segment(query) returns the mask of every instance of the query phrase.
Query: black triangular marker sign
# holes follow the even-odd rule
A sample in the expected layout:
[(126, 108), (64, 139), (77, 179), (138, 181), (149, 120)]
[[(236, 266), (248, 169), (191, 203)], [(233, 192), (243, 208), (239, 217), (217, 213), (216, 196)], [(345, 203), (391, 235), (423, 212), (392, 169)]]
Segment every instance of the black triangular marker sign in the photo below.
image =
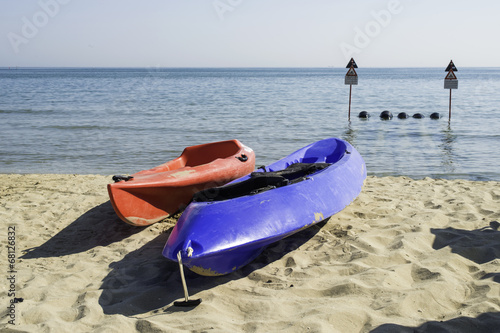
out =
[(459, 71), (458, 70), (455, 66), (453, 62), (454, 61), (450, 61), (450, 62), (446, 69), (444, 70), (447, 71), (447, 72), (451, 70), (455, 71)]
[(351, 67), (355, 68), (359, 68), (358, 67), (353, 58), (352, 57), (346, 67), (347, 68), (351, 68)]

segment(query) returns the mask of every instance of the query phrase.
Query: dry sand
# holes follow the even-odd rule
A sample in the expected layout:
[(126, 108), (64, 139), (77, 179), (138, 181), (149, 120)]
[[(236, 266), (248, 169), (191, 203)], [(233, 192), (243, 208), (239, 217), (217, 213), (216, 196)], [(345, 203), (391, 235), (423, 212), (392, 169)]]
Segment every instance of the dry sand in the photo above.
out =
[[(165, 221), (146, 228), (131, 227), (117, 218), (108, 200), (106, 186), (111, 177), (87, 175), (0, 175), (0, 216), (2, 221), (0, 268), (3, 278), (1, 284), (1, 330), (16, 332), (265, 332), (489, 332), (500, 331), (500, 223), (500, 183), (424, 179), (416, 181), (405, 177), (368, 178), (360, 196), (342, 212), (322, 223), (271, 246), (251, 264), (232, 274), (220, 277), (202, 277), (186, 271), (191, 298), (202, 298), (203, 302), (195, 309), (177, 308), (172, 303), (183, 298), (178, 265), (162, 257), (161, 251), (176, 220)], [(9, 235), (15, 243), (17, 261), (10, 267), (8, 249)], [(8, 308), (14, 293), (22, 302), (14, 303), (15, 312)]]

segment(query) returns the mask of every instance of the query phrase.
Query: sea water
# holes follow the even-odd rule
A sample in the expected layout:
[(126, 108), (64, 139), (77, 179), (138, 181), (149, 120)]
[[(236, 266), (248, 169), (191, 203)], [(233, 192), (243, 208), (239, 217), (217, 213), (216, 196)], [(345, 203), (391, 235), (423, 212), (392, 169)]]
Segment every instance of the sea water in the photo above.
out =
[[(0, 173), (43, 173), (114, 174), (132, 173), (153, 167), (179, 156), (185, 146), (236, 138), (255, 150), (258, 165), (268, 164), (312, 142), (329, 137), (338, 137), (349, 141), (363, 155), (369, 175), (384, 176), (407, 176), (417, 179), (424, 177), (500, 181), (500, 68), (458, 68), (459, 89), (452, 91), (451, 121), (449, 117), (450, 90), (444, 89), (445, 68), (358, 68), (359, 84), (352, 87), (351, 114), (348, 118), (349, 86), (344, 85), (345, 68), (68, 68), (0, 68)], [(397, 119), (398, 112), (423, 113), (424, 119)], [(395, 117), (391, 120), (381, 120), (379, 114), (388, 109)], [(368, 111), (372, 117), (366, 120), (357, 117), (360, 111)], [(428, 117), (435, 112), (441, 113), (442, 119), (433, 120)]]

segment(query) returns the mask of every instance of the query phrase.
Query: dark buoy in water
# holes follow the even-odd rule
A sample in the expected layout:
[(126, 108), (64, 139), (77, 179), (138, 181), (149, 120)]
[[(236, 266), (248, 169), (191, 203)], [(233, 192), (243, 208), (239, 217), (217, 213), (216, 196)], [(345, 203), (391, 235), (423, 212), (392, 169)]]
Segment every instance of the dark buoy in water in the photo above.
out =
[(360, 118), (361, 118), (365, 119), (370, 118), (370, 114), (366, 111), (361, 111), (358, 116)]
[(433, 112), (430, 116), (431, 119), (440, 119), (441, 117), (439, 113), (435, 112), (434, 114)]
[(424, 115), (421, 114), (421, 113), (417, 113), (413, 115), (413, 118), (420, 119), (425, 118)]
[(405, 119), (409, 118), (409, 115), (407, 113), (403, 112), (402, 112), (400, 113), (399, 113), (397, 117), (400, 119)]
[(391, 112), (387, 110), (383, 111), (380, 115), (380, 118), (384, 120), (389, 120), (393, 118), (393, 116)]

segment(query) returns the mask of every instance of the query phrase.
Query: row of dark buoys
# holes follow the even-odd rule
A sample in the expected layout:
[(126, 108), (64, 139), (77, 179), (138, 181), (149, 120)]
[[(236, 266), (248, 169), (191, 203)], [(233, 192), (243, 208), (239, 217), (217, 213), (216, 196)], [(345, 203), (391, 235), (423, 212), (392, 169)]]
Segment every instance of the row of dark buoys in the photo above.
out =
[[(380, 118), (384, 120), (390, 120), (393, 118), (393, 114), (389, 111), (385, 110), (380, 113)], [(366, 111), (361, 111), (357, 117), (365, 119), (370, 118), (370, 114)], [(396, 116), (400, 119), (406, 119), (410, 118), (410, 115), (404, 112), (401, 112)], [(432, 119), (440, 119), (441, 117), (439, 113), (435, 112), (430, 115), (431, 120)], [(426, 117), (423, 114), (419, 113), (415, 113), (412, 117), (416, 119), (421, 119)]]

